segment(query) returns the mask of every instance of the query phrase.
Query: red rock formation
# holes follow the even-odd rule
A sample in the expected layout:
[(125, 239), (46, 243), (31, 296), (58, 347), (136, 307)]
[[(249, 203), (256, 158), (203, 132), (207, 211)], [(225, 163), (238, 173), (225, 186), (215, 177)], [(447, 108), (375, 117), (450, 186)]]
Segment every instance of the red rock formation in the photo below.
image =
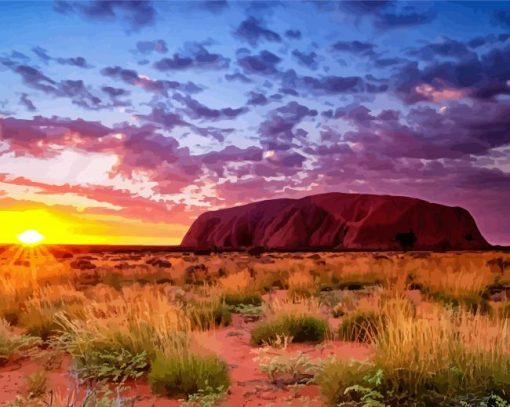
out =
[(408, 197), (337, 193), (328, 193), (297, 199), (279, 199), (257, 202), (241, 206), (203, 213), (192, 225), (183, 240), (180, 246), (197, 248), (241, 249), (258, 246), (270, 249), (294, 250), (303, 249), (357, 249), (378, 250), (409, 249), (422, 250), (445, 249), (480, 249), (490, 246), (479, 231), (474, 220), (468, 211), (459, 207), (450, 207)]

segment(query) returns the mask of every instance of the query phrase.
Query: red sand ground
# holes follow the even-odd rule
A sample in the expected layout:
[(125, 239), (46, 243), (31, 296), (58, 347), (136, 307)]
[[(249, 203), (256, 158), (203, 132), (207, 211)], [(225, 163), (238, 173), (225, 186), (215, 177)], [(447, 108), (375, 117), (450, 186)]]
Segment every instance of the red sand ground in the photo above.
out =
[[(253, 326), (253, 322), (245, 322), (240, 315), (234, 315), (233, 322), (229, 327), (215, 330), (205, 341), (208, 347), (212, 349), (229, 364), (231, 376), (231, 386), (224, 404), (231, 407), (280, 406), (302, 406), (304, 402), (300, 397), (307, 397), (310, 407), (323, 405), (317, 386), (313, 385), (303, 386), (295, 391), (288, 387), (279, 388), (269, 382), (267, 376), (260, 372), (258, 365), (253, 359), (255, 355), (250, 351), (254, 348), (250, 345), (250, 331)], [(41, 368), (41, 362), (36, 358), (22, 360), (15, 364), (11, 364), (0, 368), (0, 403), (14, 400), (18, 394), (22, 394), (26, 392), (24, 380), (26, 376)], [(370, 348), (366, 345), (337, 341), (332, 341), (316, 346), (312, 344), (290, 344), (288, 350), (292, 352), (304, 352), (313, 359), (318, 358), (325, 358), (331, 355), (347, 359), (366, 360), (370, 355)], [(129, 397), (136, 397), (135, 407), (178, 407), (181, 402), (153, 396), (147, 383), (140, 381), (136, 383), (129, 383), (130, 389), (123, 394)], [(67, 394), (69, 390), (74, 388), (74, 383), (68, 372), (70, 361), (69, 357), (64, 357), (61, 366), (49, 372), (49, 388), (58, 393)], [(80, 398), (83, 398), (84, 389), (82, 389)]]

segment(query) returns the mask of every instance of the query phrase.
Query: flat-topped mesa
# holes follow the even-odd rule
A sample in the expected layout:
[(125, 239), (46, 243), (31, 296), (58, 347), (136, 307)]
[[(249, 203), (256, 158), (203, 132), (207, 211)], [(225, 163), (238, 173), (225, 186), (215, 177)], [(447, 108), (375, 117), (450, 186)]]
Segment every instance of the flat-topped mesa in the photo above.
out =
[(380, 195), (336, 193), (327, 193), (296, 199), (278, 199), (262, 201), (225, 209), (203, 213), (193, 223), (182, 241), (181, 246), (189, 248), (212, 249), (246, 249), (252, 247), (283, 250), (329, 250), (333, 249), (386, 250), (412, 249), (417, 250), (474, 250), (491, 247), (480, 232), (471, 214), (461, 207), (451, 207), (408, 197)]

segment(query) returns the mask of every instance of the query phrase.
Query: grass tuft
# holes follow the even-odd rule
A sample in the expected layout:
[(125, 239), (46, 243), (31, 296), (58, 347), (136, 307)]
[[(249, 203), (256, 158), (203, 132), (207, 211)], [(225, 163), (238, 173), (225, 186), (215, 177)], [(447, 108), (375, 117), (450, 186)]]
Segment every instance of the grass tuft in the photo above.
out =
[(273, 343), (281, 337), (291, 337), (293, 342), (319, 342), (324, 340), (329, 330), (327, 321), (314, 316), (300, 315), (283, 315), (276, 318), (260, 322), (251, 332), (251, 342), (256, 345), (269, 344)]
[(204, 391), (215, 392), (215, 391), (228, 388), (230, 382), (228, 372), (228, 365), (216, 356), (203, 356), (189, 353), (164, 355), (165, 354), (158, 354), (153, 362), (148, 378), (151, 388), (154, 393), (169, 397), (176, 396), (187, 396), (195, 394), (204, 393)]

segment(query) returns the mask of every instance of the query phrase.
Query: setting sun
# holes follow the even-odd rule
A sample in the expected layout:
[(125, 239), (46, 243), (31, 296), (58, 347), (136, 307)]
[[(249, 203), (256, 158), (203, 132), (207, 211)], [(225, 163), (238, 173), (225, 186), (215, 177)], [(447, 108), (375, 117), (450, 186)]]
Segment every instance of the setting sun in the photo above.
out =
[(31, 229), (23, 232), (17, 236), (18, 240), (24, 244), (29, 245), (35, 245), (41, 242), (44, 238), (44, 236), (36, 230)]

